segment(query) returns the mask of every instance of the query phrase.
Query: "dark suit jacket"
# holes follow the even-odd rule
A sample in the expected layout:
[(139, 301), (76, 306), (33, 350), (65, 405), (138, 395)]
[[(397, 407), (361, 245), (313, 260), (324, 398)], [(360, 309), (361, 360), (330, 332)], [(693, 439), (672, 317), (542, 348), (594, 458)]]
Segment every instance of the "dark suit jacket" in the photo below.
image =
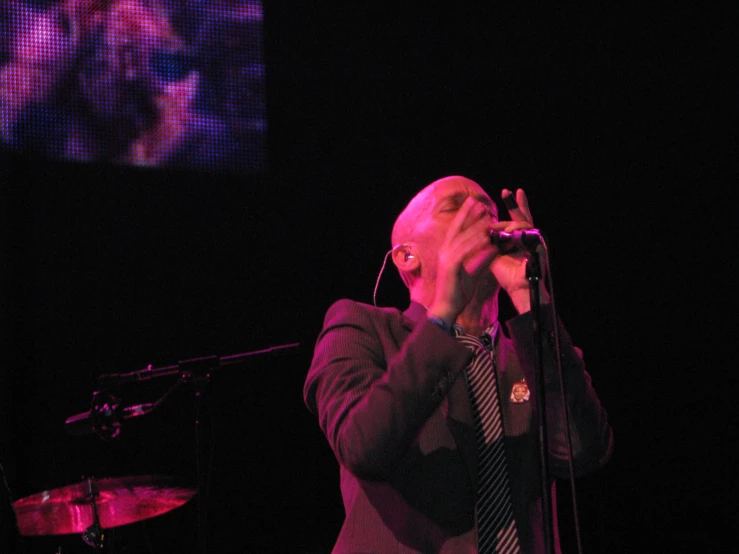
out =
[[(328, 310), (304, 388), (305, 403), (315, 413), (339, 463), (341, 487), (346, 517), (334, 549), (334, 553), (476, 553), (475, 502), (477, 463), (472, 414), (463, 372), (472, 356), (469, 350), (425, 317), (425, 308), (413, 302), (406, 312), (341, 300)], [(508, 321), (508, 338), (499, 332), (496, 343), (497, 369), (507, 457), (516, 519), (526, 553), (543, 551), (535, 398), (534, 353), (529, 313)], [(563, 327), (559, 324), (563, 368), (568, 389), (568, 400), (573, 418), (571, 431), (576, 472), (582, 474), (603, 465), (611, 454), (613, 435), (580, 356)], [(542, 310), (550, 476), (567, 478), (567, 450), (558, 384), (554, 378), (553, 323), (548, 310)], [(513, 384), (526, 378), (533, 401), (517, 404), (509, 401)]]

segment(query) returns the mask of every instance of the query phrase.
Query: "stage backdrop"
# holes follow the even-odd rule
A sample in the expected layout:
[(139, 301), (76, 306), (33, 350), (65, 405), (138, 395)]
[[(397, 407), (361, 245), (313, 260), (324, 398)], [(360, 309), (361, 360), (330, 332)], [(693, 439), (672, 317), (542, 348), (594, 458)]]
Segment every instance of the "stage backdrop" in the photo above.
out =
[(107, 161), (149, 166), (181, 166), (259, 171), (264, 168), (266, 119), (262, 5), (260, 1), (86, 0), (6, 0), (0, 7), (0, 130), (3, 145), (19, 152), (43, 153), (51, 157), (90, 162)]
[[(420, 187), (443, 175), (462, 174), (478, 180), (497, 199), (502, 188), (526, 188), (536, 223), (549, 236), (558, 310), (585, 359), (614, 428), (616, 445), (609, 467), (579, 482), (583, 540), (588, 553), (728, 551), (733, 543), (722, 535), (736, 512), (736, 468), (729, 451), (736, 429), (733, 329), (724, 323), (736, 266), (727, 214), (731, 148), (719, 137), (729, 126), (716, 91), (723, 91), (725, 18), (708, 12), (593, 7), (587, 9), (500, 7), (476, 8), (314, 4), (264, 7), (265, 108), (270, 129), (265, 158), (235, 153), (236, 165), (208, 165), (195, 154), (188, 168), (168, 163), (130, 163), (124, 155), (67, 160), (38, 134), (21, 143), (6, 138), (0, 190), (4, 343), (0, 381), (0, 454), (15, 499), (67, 486), (83, 479), (158, 474), (177, 476), (194, 487), (198, 479), (196, 452), (202, 452), (207, 542), (212, 553), (329, 552), (342, 521), (337, 466), (316, 421), (302, 403), (302, 385), (326, 308), (341, 296), (370, 303), (395, 216)], [(164, 366), (200, 356), (234, 354), (295, 342), (301, 347), (280, 357), (258, 357), (245, 367), (216, 370), (202, 388), (199, 412), (192, 383), (180, 388), (155, 413), (126, 421), (114, 440), (68, 434), (64, 419), (88, 410), (100, 374)], [(119, 530), (114, 534), (120, 552), (198, 552), (197, 501)], [(172, 378), (118, 387), (113, 393), (128, 405), (157, 400), (175, 383)], [(25, 538), (30, 553), (89, 551), (78, 535)], [(379, 288), (378, 304), (405, 309), (408, 298), (394, 268), (387, 269)], [(3, 2), (3, 28), (17, 29), (10, 8), (49, 14), (67, 4)], [(155, 4), (168, 13), (170, 29), (185, 52), (197, 41), (166, 4)], [(574, 552), (566, 483), (561, 485), (561, 531), (568, 552)], [(193, 110), (205, 114), (198, 103), (210, 66), (194, 60), (199, 83)], [(210, 2), (207, 9), (244, 7), (249, 15), (257, 9), (249, 2)], [(10, 35), (3, 34), (3, 75), (12, 64)], [(196, 418), (203, 432), (196, 442)]]

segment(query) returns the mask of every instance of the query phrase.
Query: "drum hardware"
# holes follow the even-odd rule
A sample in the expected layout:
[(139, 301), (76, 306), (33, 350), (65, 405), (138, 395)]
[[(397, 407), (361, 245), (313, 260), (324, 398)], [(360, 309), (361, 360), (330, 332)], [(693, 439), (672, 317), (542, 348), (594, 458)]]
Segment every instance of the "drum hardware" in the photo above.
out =
[(104, 538), (104, 534), (100, 522), (95, 498), (97, 493), (93, 490), (92, 479), (87, 479), (88, 494), (86, 498), (90, 500), (92, 515), (92, 524), (83, 532), (82, 537), (85, 543), (94, 548), (102, 548)]
[(173, 477), (157, 475), (144, 475), (99, 479), (89, 478), (79, 483), (35, 494), (14, 502), (13, 507), (17, 517), (21, 535), (26, 536), (80, 534), (85, 543), (99, 550), (104, 547), (107, 530), (159, 516), (183, 505), (196, 495), (197, 489), (183, 485), (179, 480)]
[[(96, 434), (104, 440), (113, 440), (120, 434), (123, 420), (146, 415), (160, 407), (183, 385), (193, 385), (195, 392), (195, 418), (197, 485), (198, 498), (197, 513), (197, 522), (199, 549), (203, 554), (207, 553), (206, 513), (205, 506), (208, 476), (204, 470), (207, 446), (203, 436), (201, 411), (206, 388), (212, 372), (222, 367), (244, 365), (256, 357), (291, 353), (300, 343), (290, 343), (250, 352), (226, 356), (210, 356), (185, 360), (169, 366), (154, 368), (150, 365), (144, 369), (125, 373), (102, 374), (97, 381), (98, 390), (94, 391), (90, 411), (70, 416), (66, 421), (67, 431), (72, 434)], [(163, 396), (154, 402), (131, 405), (126, 405), (110, 391), (120, 385), (147, 381), (167, 376), (178, 376), (177, 381)], [(84, 541), (95, 547), (102, 542), (102, 530), (109, 527), (104, 510), (99, 509), (104, 503), (103, 493), (98, 486), (101, 481), (87, 483), (89, 503), (92, 511), (84, 529), (75, 527), (74, 533), (82, 532)], [(95, 515), (99, 511), (100, 522), (95, 524)], [(194, 490), (184, 501), (195, 495)], [(124, 525), (124, 522), (112, 526)]]

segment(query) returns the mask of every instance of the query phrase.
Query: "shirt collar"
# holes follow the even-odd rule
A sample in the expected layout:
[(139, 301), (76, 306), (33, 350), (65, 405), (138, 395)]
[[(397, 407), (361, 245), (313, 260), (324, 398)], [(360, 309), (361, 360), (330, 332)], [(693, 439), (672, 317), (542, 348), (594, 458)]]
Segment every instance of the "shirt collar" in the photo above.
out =
[[(421, 304), (412, 300), (408, 308), (404, 313), (405, 317), (415, 324), (423, 320), (426, 316), (427, 308)], [(482, 334), (488, 334), (494, 342), (499, 326), (499, 322), (495, 321), (484, 330)], [(461, 334), (465, 334), (463, 329), (459, 324), (454, 323), (453, 328), (456, 337)]]
[[(499, 326), (499, 323), (496, 321), (485, 328), (481, 336), (487, 334), (491, 339), (494, 343)], [(456, 336), (458, 336), (466, 334), (462, 326), (455, 322), (452, 328)]]

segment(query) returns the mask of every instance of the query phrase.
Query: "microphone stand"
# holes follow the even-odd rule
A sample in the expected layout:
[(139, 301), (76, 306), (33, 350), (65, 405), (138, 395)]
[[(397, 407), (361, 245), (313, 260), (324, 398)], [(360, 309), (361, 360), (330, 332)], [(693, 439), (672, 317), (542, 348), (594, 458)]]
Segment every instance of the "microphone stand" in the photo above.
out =
[[(93, 393), (93, 404), (90, 412), (68, 418), (67, 425), (86, 416), (93, 420), (93, 430), (103, 438), (115, 438), (119, 433), (123, 410), (112, 395), (101, 395), (100, 391), (128, 383), (141, 382), (175, 375), (179, 376), (177, 382), (156, 402), (144, 405), (146, 409), (127, 417), (135, 417), (150, 413), (161, 405), (179, 388), (184, 384), (193, 384), (195, 388), (195, 403), (196, 407), (195, 422), (196, 457), (196, 470), (198, 489), (197, 511), (198, 541), (202, 554), (207, 554), (206, 515), (205, 507), (207, 474), (204, 469), (206, 451), (203, 433), (202, 416), (202, 405), (212, 371), (227, 366), (239, 366), (245, 364), (255, 357), (287, 352), (298, 347), (300, 343), (290, 343), (250, 352), (226, 356), (208, 356), (180, 361), (176, 364), (157, 368), (148, 367), (144, 369), (125, 373), (113, 373), (101, 375), (97, 381), (99, 389)], [(95, 522), (89, 531), (91, 536), (85, 539), (97, 540), (96, 535), (100, 525), (94, 513)], [(95, 510), (95, 500), (92, 496), (93, 510)]]
[(537, 413), (542, 509), (542, 523), (544, 535), (545, 554), (554, 554), (554, 538), (552, 514), (552, 503), (551, 490), (549, 482), (548, 453), (548, 443), (546, 421), (545, 381), (543, 373), (543, 349), (541, 341), (541, 312), (539, 286), (542, 276), (541, 263), (539, 253), (532, 247), (527, 253), (526, 277), (529, 282), (533, 337), (535, 348), (535, 398)]
[(191, 376), (195, 372), (208, 371), (230, 365), (240, 365), (248, 361), (253, 357), (279, 353), (299, 347), (299, 343), (290, 343), (250, 352), (220, 357), (215, 355), (181, 361), (176, 364), (159, 368), (148, 367), (144, 369), (127, 373), (114, 373), (101, 375), (98, 379), (98, 385), (102, 388), (128, 383), (146, 381), (156, 378), (177, 375), (181, 377)]

